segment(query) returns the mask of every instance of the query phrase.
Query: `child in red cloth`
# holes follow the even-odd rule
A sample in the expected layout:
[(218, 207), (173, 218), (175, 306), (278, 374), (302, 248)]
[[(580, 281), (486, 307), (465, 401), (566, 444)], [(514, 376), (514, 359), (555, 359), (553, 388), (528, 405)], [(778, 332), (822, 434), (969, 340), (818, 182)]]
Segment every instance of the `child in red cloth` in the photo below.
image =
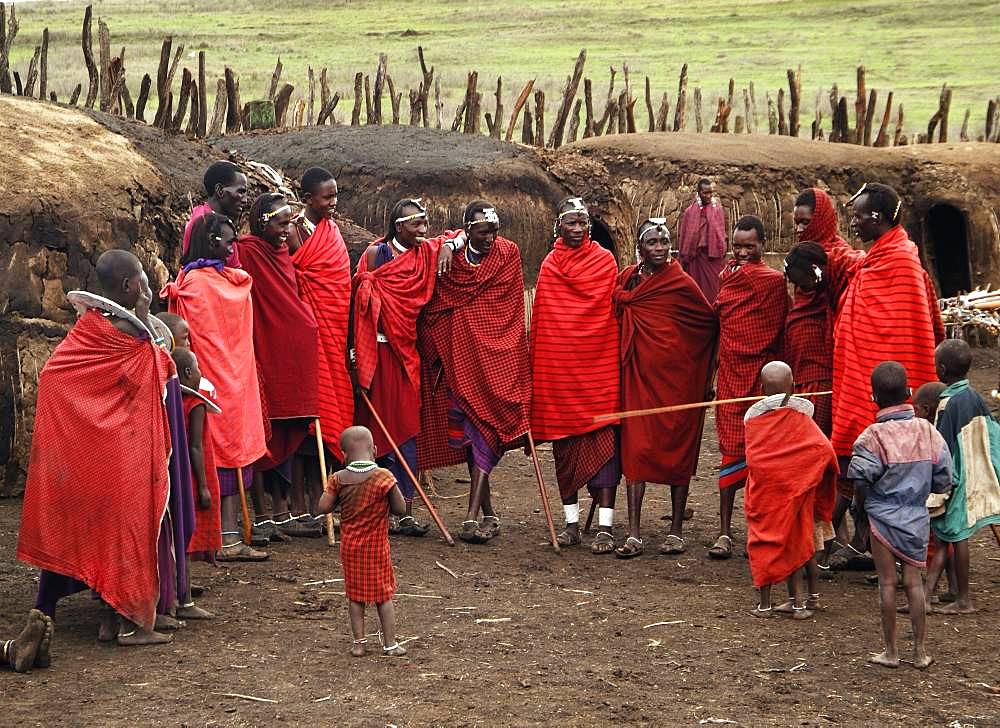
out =
[(388, 518), (390, 510), (395, 515), (404, 515), (406, 504), (391, 472), (376, 465), (374, 439), (366, 427), (352, 426), (342, 433), (340, 443), (347, 466), (329, 477), (319, 504), (318, 512), (323, 515), (339, 505), (341, 516), (341, 556), (353, 638), (351, 654), (358, 658), (366, 653), (364, 614), (366, 604), (375, 604), (381, 627), (384, 655), (403, 656), (408, 652), (396, 642), (394, 607), (392, 601), (396, 588), (388, 537)]
[(187, 549), (189, 566), (187, 587), (176, 616), (182, 619), (214, 619), (213, 614), (195, 605), (190, 582), (190, 562), (192, 558), (215, 564), (215, 552), (222, 547), (220, 496), (220, 489), (215, 463), (209, 424), (207, 400), (197, 392), (202, 377), (196, 356), (190, 349), (179, 347), (173, 350), (172, 355), (182, 387), (184, 412), (195, 504), (195, 528)]

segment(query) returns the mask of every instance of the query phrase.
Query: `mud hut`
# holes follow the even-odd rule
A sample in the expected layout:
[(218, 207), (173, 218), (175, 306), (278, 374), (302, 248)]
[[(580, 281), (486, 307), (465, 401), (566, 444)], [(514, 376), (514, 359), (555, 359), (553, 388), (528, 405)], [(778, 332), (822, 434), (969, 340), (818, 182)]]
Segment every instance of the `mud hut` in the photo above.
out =
[[(891, 184), (903, 197), (905, 225), (912, 239), (920, 245), (924, 262), (945, 297), (976, 286), (1000, 284), (1000, 226), (998, 220), (1000, 193), (996, 170), (1000, 168), (1000, 146), (992, 144), (966, 143), (876, 149), (843, 144), (818, 143), (791, 137), (656, 133), (591, 138), (543, 155), (549, 172), (563, 185), (590, 200), (622, 251), (630, 251), (633, 232), (638, 222), (648, 216), (667, 216), (675, 232), (682, 209), (694, 199), (697, 179), (712, 178), (731, 223), (742, 214), (755, 214), (763, 219), (770, 235), (766, 251), (769, 262), (776, 266), (795, 240), (792, 212), (796, 192), (810, 185), (825, 189), (842, 204), (867, 180)], [(841, 233), (847, 236), (846, 215), (840, 214)]]

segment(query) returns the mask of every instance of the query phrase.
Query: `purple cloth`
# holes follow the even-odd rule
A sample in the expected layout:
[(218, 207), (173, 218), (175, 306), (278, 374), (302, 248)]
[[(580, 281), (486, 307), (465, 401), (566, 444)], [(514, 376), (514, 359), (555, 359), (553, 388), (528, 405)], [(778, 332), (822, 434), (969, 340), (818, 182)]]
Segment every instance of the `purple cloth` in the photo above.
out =
[[(166, 406), (172, 445), (172, 450), (169, 465), (170, 492), (168, 506), (172, 531), (172, 543), (176, 566), (176, 585), (178, 593), (185, 594), (187, 587), (187, 547), (195, 528), (195, 510), (193, 488), (191, 478), (190, 459), (181, 389), (179, 379), (173, 378), (167, 382)], [(163, 588), (161, 571), (161, 593)]]
[[(404, 498), (408, 502), (413, 501), (416, 491), (411, 479), (397, 459), (394, 452), (376, 459), (379, 466), (392, 472)], [(413, 473), (417, 473), (417, 457), (416, 438), (412, 437), (399, 445), (399, 449)]]
[(449, 445), (456, 449), (467, 449), (467, 458), (469, 462), (482, 472), (489, 475), (499, 462), (501, 456), (493, 451), (480, 432), (465, 414), (455, 399), (449, 396), (448, 416), (448, 433)]
[(616, 446), (614, 454), (587, 483), (588, 490), (592, 491), (598, 489), (613, 488), (617, 487), (621, 477), (621, 471), (619, 455), (619, 448)]
[[(217, 470), (220, 486), (220, 495), (224, 497), (238, 495), (238, 481), (236, 468), (217, 468)], [(242, 467), (244, 490), (248, 490), (251, 486), (254, 472), (252, 464)]]
[(62, 598), (79, 592), (88, 588), (86, 584), (73, 578), (50, 571), (41, 570), (36, 598), (35, 607), (54, 620), (57, 602)]
[(186, 273), (199, 268), (211, 267), (215, 268), (217, 272), (222, 273), (225, 267), (225, 262), (218, 259), (210, 259), (200, 258), (183, 266), (182, 270)]

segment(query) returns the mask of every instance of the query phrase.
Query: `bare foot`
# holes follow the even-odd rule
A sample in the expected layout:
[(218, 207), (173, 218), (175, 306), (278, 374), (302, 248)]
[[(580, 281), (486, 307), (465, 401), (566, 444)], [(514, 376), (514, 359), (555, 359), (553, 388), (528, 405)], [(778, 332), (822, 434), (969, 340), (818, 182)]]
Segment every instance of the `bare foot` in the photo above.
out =
[(158, 614), (155, 621), (154, 630), (161, 631), (176, 631), (186, 626), (184, 622), (176, 618), (166, 614)]
[(871, 655), (868, 659), (868, 663), (890, 668), (898, 668), (899, 664), (898, 656), (889, 656), (888, 651), (883, 651), (883, 652), (875, 655)]
[(210, 620), (215, 618), (214, 614), (193, 604), (186, 606), (179, 606), (176, 611), (177, 618), (181, 620)]
[(401, 646), (396, 644), (390, 648), (383, 648), (383, 654), (386, 656), (401, 657), (407, 655), (407, 650)]
[(763, 608), (759, 605), (752, 610), (751, 610), (750, 614), (755, 617), (760, 618), (770, 618), (774, 616), (773, 609), (772, 607)]
[(110, 642), (115, 640), (119, 631), (120, 621), (119, 615), (110, 608), (104, 605), (100, 616), (98, 638), (99, 642)]
[(46, 630), (46, 620), (44, 615), (36, 609), (31, 609), (25, 627), (17, 637), (9, 643), (6, 649), (8, 665), (18, 673), (28, 673), (33, 666), (38, 649)]
[(815, 611), (822, 609), (820, 601), (820, 594), (810, 594), (806, 601), (805, 605), (807, 609)]
[(795, 620), (804, 620), (812, 618), (814, 616), (814, 612), (810, 610), (805, 607), (794, 607), (793, 614), (792, 612), (791, 618)]
[(932, 610), (927, 610), (937, 614), (948, 615), (967, 614), (971, 614), (977, 611), (973, 605), (969, 602), (955, 601), (945, 606), (936, 607)]
[(173, 635), (160, 633), (155, 631), (145, 630), (140, 628), (136, 625), (127, 622), (123, 625), (123, 629), (127, 625), (127, 631), (120, 631), (117, 638), (117, 644), (120, 646), (136, 646), (157, 645), (170, 643), (173, 639)]
[(793, 612), (794, 603), (792, 599), (789, 599), (774, 608), (774, 611), (782, 616), (791, 616)]
[(54, 621), (46, 615), (43, 615), (46, 623), (45, 631), (35, 656), (34, 667), (41, 668), (48, 668), (51, 662), (50, 651), (51, 643), (54, 632)]
[(921, 670), (927, 669), (934, 661), (934, 659), (921, 650), (915, 650), (914, 653), (913, 665), (916, 669)]
[(364, 656), (367, 652), (366, 647), (367, 640), (365, 639), (363, 640), (355, 640), (352, 645), (350, 652), (351, 655), (355, 657), (360, 657)]

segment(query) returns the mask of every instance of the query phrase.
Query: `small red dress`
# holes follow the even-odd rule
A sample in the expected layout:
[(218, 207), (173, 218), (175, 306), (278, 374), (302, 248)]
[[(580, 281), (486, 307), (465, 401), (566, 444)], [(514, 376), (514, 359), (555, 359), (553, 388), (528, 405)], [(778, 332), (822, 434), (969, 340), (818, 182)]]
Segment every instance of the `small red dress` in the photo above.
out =
[[(215, 552), (222, 547), (221, 524), (221, 510), (220, 487), (215, 462), (210, 423), (213, 415), (206, 413), (203, 431), (203, 443), (204, 463), (208, 489), (212, 499), (211, 508), (201, 509), (198, 504), (198, 485), (193, 473), (191, 478), (195, 507), (195, 528), (187, 549), (188, 554), (194, 558), (214, 563)], [(190, 413), (198, 406), (204, 407), (206, 403), (197, 397), (185, 394), (183, 398), (186, 430), (190, 433)]]

